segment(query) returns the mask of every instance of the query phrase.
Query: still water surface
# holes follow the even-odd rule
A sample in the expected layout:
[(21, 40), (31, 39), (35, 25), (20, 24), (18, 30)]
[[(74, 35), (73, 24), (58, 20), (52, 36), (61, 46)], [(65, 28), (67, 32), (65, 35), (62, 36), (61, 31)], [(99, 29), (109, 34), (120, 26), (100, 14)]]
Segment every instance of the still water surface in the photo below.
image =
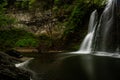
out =
[(57, 54), (48, 53), (44, 54), (27, 54), (27, 56), (31, 56), (35, 58), (28, 64), (27, 68), (33, 71), (34, 73), (32, 78), (34, 79), (32, 80), (120, 80), (120, 58), (115, 58), (102, 56), (98, 56), (87, 54), (67, 54), (61, 53)]

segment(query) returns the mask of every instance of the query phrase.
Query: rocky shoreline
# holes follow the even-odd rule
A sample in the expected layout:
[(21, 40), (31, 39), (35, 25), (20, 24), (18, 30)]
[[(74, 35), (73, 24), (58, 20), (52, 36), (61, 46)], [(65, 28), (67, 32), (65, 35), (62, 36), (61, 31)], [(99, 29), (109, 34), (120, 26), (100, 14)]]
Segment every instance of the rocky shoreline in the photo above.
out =
[(15, 64), (18, 63), (23, 62), (21, 60), (14, 57), (10, 56), (3, 52), (0, 52), (0, 80), (30, 80), (31, 73), (28, 71), (15, 67)]

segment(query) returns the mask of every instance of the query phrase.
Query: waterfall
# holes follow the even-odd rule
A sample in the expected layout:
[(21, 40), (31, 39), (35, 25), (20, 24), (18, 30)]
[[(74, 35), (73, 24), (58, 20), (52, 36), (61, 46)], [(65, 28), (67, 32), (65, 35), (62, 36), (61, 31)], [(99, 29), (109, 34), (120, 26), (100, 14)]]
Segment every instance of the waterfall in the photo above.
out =
[(101, 52), (103, 54), (112, 54), (110, 53), (114, 54), (118, 54), (120, 51), (120, 34), (119, 36), (120, 27), (119, 29), (120, 23), (120, 0), (109, 0), (102, 14), (101, 15), (99, 22), (98, 22), (97, 18), (98, 20), (97, 10), (93, 11), (90, 17), (90, 19), (88, 27), (88, 33), (84, 39), (79, 50), (75, 52), (71, 52), (74, 53), (83, 53), (83, 54), (87, 53), (87, 54), (92, 52), (97, 53)]
[(90, 18), (88, 28), (88, 33), (84, 39), (79, 50), (75, 52), (72, 53), (90, 53), (92, 49), (92, 43), (94, 35), (95, 29), (97, 25), (97, 21), (98, 17), (97, 10), (96, 10), (92, 12)]
[(100, 20), (96, 33), (96, 38), (95, 38), (96, 40), (95, 45), (96, 45), (94, 50), (96, 51), (105, 52), (115, 52), (117, 48), (118, 43), (118, 39), (117, 39), (118, 37), (116, 31), (117, 33), (117, 28), (116, 17), (116, 13), (115, 15), (116, 11), (116, 0), (109, 0), (108, 4), (105, 8), (105, 9), (102, 14)]
[(96, 31), (96, 35), (94, 44), (95, 44), (94, 50), (95, 54), (95, 55), (104, 56), (109, 56), (120, 57), (119, 53), (120, 51), (120, 34), (119, 36), (120, 27), (119, 29), (120, 23), (120, 0), (109, 0), (107, 5), (101, 16), (99, 24)]

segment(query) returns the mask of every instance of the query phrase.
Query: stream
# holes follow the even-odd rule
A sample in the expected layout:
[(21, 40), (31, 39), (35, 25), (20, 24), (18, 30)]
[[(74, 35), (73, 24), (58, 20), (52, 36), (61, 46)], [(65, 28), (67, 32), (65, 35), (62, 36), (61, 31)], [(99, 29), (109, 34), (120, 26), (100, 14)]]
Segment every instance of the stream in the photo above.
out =
[(29, 54), (25, 54), (25, 56), (32, 57), (34, 57), (34, 59), (32, 59), (26, 67), (33, 72), (32, 80), (120, 80), (120, 58), (111, 57), (107, 56), (99, 56), (88, 54), (75, 54), (55, 53), (51, 53), (39, 54), (31, 53)]

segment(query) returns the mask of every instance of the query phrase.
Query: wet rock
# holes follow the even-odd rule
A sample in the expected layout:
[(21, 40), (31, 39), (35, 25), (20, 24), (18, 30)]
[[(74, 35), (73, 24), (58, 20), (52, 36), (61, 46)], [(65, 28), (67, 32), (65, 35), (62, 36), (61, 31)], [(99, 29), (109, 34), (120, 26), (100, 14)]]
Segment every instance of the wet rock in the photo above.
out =
[(2, 52), (0, 52), (0, 80), (30, 80), (30, 74), (31, 76), (30, 72), (20, 69), (15, 67), (15, 63), (21, 62), (21, 61), (10, 56)]
[(17, 57), (18, 58), (22, 58), (23, 56), (21, 53), (15, 50), (11, 49), (12, 50), (7, 50), (6, 53), (11, 56)]

